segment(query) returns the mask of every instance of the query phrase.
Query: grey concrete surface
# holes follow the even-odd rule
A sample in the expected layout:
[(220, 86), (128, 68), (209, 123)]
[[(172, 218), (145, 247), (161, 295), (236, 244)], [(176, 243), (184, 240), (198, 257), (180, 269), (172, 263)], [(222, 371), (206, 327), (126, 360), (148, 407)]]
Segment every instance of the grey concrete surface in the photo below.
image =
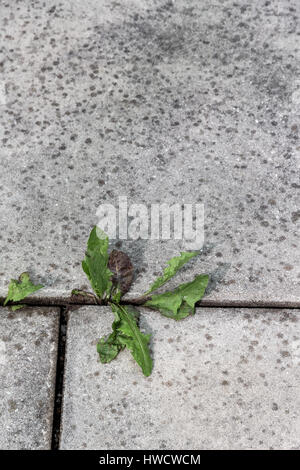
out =
[[(35, 296), (52, 297), (67, 297), (73, 287), (84, 287), (87, 283), (80, 265), (89, 231), (97, 221), (96, 211), (103, 202), (117, 204), (119, 195), (127, 196), (130, 203), (203, 203), (205, 207), (205, 252), (180, 279), (204, 271), (214, 274), (208, 297), (212, 302), (282, 302), (300, 306), (299, 193), (299, 144), (298, 140), (300, 91), (299, 72), (299, 1), (281, 0), (269, 2), (241, 0), (190, 0), (128, 0), (121, 2), (106, 0), (54, 0), (50, 2), (25, 0), (21, 2), (0, 2), (0, 107), (1, 171), (0, 180), (1, 246), (0, 295), (5, 295), (9, 279), (26, 270), (47, 286)], [(117, 244), (128, 252), (137, 267), (137, 279), (130, 297), (135, 297), (145, 290), (167, 260), (183, 247), (180, 241), (128, 241)]]
[(300, 394), (299, 390), (300, 370), (300, 310), (232, 309), (218, 309), (208, 308), (198, 309), (195, 316), (180, 322), (176, 322), (145, 310), (141, 313), (141, 329), (153, 334), (151, 345), (154, 361), (154, 371), (148, 379), (144, 377), (128, 352), (124, 351), (111, 364), (103, 365), (97, 360), (96, 343), (98, 337), (110, 331), (112, 316), (108, 308), (94, 307), (84, 307), (70, 314), (67, 339), (67, 349), (61, 443), (63, 449), (300, 449)]
[(56, 363), (59, 319), (59, 311), (55, 308), (44, 308), (27, 308), (13, 313), (5, 308), (0, 308), (0, 449), (17, 450), (25, 449), (32, 450), (51, 449), (53, 406), (54, 400)]

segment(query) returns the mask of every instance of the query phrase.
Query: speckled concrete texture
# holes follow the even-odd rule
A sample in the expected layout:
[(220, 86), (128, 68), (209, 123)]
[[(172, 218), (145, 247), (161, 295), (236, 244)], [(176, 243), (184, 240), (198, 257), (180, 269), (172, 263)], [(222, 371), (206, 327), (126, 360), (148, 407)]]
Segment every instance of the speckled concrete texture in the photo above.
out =
[(58, 333), (59, 311), (55, 308), (27, 308), (13, 313), (5, 308), (0, 308), (0, 449), (17, 450), (25, 449), (32, 450), (51, 449), (52, 425)]
[[(0, 177), (1, 241), (0, 295), (5, 295), (9, 279), (26, 270), (46, 285), (36, 296), (51, 297), (67, 297), (73, 287), (85, 287), (86, 281), (80, 265), (89, 231), (97, 221), (96, 210), (102, 202), (117, 203), (119, 195), (127, 195), (130, 203), (178, 202), (205, 203), (205, 253), (193, 262), (190, 275), (204, 271), (213, 273), (208, 299), (214, 302), (279, 302), (300, 305), (299, 194), (299, 115), (300, 93), (299, 68), (299, 1), (197, 0), (129, 0), (118, 2), (107, 0), (53, 0), (49, 2), (24, 0), (19, 2), (2, 1), (0, 7), (0, 105), (1, 173)], [(141, 240), (117, 243), (131, 255), (137, 269), (137, 279), (130, 297), (135, 297), (144, 291), (168, 258), (175, 255), (182, 247), (179, 241), (163, 242)]]
[(195, 316), (179, 323), (142, 309), (141, 326), (143, 331), (152, 333), (151, 347), (154, 360), (154, 369), (150, 378), (145, 378), (127, 351), (121, 352), (116, 360), (103, 366), (97, 358), (96, 343), (98, 337), (110, 331), (112, 315), (107, 307), (83, 307), (72, 314), (69, 319), (61, 443), (61, 449), (273, 449), (300, 449), (300, 396), (299, 392), (300, 368), (300, 327), (299, 310), (234, 309), (217, 309), (209, 308), (197, 309)]

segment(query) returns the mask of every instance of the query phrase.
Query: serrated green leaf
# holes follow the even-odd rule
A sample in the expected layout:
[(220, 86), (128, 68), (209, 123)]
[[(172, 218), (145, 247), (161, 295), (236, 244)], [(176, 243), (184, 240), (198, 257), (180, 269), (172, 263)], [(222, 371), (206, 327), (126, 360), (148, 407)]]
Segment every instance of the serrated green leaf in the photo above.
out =
[(177, 273), (180, 268), (192, 258), (198, 255), (200, 253), (197, 251), (195, 252), (181, 252), (180, 255), (172, 258), (167, 262), (168, 266), (164, 270), (163, 275), (157, 278), (150, 288), (145, 294), (149, 294), (163, 285)]
[(107, 235), (97, 227), (94, 227), (91, 232), (88, 241), (86, 255), (85, 259), (82, 262), (82, 267), (88, 278), (93, 289), (99, 298), (101, 299), (105, 296), (109, 296), (112, 285), (111, 279), (112, 275), (111, 271), (107, 268), (108, 260), (108, 245), (109, 241)]
[(100, 361), (103, 363), (107, 363), (112, 361), (125, 346), (118, 341), (118, 333), (114, 330), (110, 335), (106, 337), (102, 337), (99, 341), (97, 345), (97, 352), (99, 353)]
[(210, 277), (202, 274), (195, 277), (195, 279), (191, 282), (183, 284), (171, 291), (165, 293), (154, 295), (144, 305), (158, 310), (165, 316), (178, 320), (182, 319), (195, 312), (195, 304), (203, 297)]
[(118, 334), (117, 337), (117, 341), (128, 348), (135, 360), (140, 366), (145, 376), (149, 376), (151, 373), (153, 365), (148, 346), (151, 335), (146, 335), (141, 332), (137, 324), (139, 316), (139, 314), (133, 307), (116, 305), (112, 304), (112, 309), (115, 315), (116, 320), (115, 327)]
[(118, 340), (118, 334), (117, 327), (120, 323), (120, 319), (115, 314), (115, 319), (112, 325), (112, 333), (101, 338), (97, 345), (97, 352), (99, 353), (100, 361), (103, 363), (107, 363), (112, 361), (125, 346), (121, 344)]
[(35, 285), (31, 282), (29, 274), (25, 272), (20, 275), (19, 280), (11, 279), (8, 289), (8, 294), (4, 302), (4, 306), (10, 301), (16, 302), (21, 300), (36, 291), (44, 287), (43, 285)]

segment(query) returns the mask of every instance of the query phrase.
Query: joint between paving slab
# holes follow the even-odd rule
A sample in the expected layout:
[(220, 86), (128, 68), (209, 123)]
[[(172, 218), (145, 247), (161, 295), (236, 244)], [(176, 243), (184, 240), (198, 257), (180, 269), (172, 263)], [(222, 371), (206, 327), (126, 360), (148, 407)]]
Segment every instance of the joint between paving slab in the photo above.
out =
[(52, 428), (52, 433), (51, 450), (58, 450), (60, 441), (61, 417), (62, 410), (63, 390), (64, 375), (65, 361), (65, 355), (66, 339), (68, 316), (68, 311), (66, 307), (62, 306), (60, 308), (60, 318), (59, 325), (58, 344), (57, 355), (56, 376), (55, 391), (53, 411)]
[[(218, 301), (207, 299), (203, 299), (202, 301), (196, 303), (197, 308), (254, 308), (260, 308), (281, 309), (285, 308), (292, 309), (300, 309), (300, 301), (261, 301), (241, 301), (237, 300), (223, 301)], [(93, 302), (89, 300), (75, 300), (71, 298), (67, 298), (63, 297), (59, 298), (34, 298), (22, 300), (22, 303), (29, 307), (56, 307), (62, 309), (75, 309), (84, 306), (107, 306), (108, 302)], [(125, 305), (142, 306), (146, 299), (142, 300), (138, 298), (136, 299), (130, 299), (121, 301), (120, 304)], [(0, 305), (3, 305), (4, 299), (0, 299)]]

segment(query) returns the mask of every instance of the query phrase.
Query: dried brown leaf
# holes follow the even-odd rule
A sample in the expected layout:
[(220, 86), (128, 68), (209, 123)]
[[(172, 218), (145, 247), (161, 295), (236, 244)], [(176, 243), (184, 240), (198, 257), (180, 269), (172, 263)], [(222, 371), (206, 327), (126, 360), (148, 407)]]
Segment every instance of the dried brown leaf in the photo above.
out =
[(108, 266), (109, 270), (113, 273), (112, 281), (115, 286), (118, 286), (121, 291), (123, 295), (130, 289), (133, 279), (133, 266), (129, 257), (127, 254), (119, 250), (114, 250), (109, 254)]

